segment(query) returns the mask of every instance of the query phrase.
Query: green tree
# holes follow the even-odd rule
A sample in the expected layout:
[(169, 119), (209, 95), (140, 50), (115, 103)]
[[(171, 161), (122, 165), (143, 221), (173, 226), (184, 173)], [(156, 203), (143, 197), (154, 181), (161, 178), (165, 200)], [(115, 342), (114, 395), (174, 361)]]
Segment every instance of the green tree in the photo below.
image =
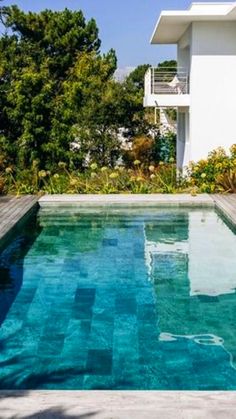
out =
[(151, 66), (148, 64), (142, 64), (144, 65), (140, 65), (133, 70), (126, 79), (127, 84), (129, 84), (133, 86), (133, 88), (135, 88), (143, 93), (144, 89), (144, 82), (145, 74), (147, 71)]
[[(71, 117), (70, 110), (61, 116), (58, 109), (65, 100), (65, 84), (70, 81), (75, 67), (82, 54), (89, 54), (93, 52), (98, 59), (99, 55), (100, 41), (98, 37), (98, 29), (94, 20), (86, 22), (81, 11), (73, 12), (67, 9), (61, 12), (54, 12), (46, 10), (38, 14), (34, 13), (24, 13), (16, 6), (2, 8), (5, 27), (10, 31), (0, 38), (0, 124), (1, 128), (0, 137), (0, 149), (2, 153), (7, 153), (11, 162), (21, 168), (29, 166), (35, 158), (40, 159), (42, 166), (48, 167), (62, 157), (69, 156), (72, 126), (76, 120), (76, 116)], [(61, 134), (59, 139), (55, 139), (56, 125), (56, 119), (59, 114), (61, 118), (60, 124)], [(87, 86), (80, 86), (79, 97), (83, 95), (82, 90)], [(114, 68), (114, 61), (111, 69), (111, 73)]]
[(115, 159), (119, 153), (119, 142), (117, 136), (120, 116), (117, 110), (117, 98), (119, 94), (117, 87), (117, 83), (111, 78), (116, 68), (116, 57), (114, 51), (110, 51), (107, 55), (97, 57), (95, 53), (81, 53), (69, 77), (63, 84), (63, 94), (59, 97), (53, 122), (53, 127), (52, 134), (55, 140), (52, 144), (55, 148), (55, 153), (61, 152), (63, 155), (65, 148), (64, 139), (68, 137), (67, 127), (71, 126), (70, 135), (70, 148), (68, 151), (67, 156), (72, 167), (76, 166), (81, 168), (85, 167), (89, 160), (97, 161), (101, 164), (113, 164)]

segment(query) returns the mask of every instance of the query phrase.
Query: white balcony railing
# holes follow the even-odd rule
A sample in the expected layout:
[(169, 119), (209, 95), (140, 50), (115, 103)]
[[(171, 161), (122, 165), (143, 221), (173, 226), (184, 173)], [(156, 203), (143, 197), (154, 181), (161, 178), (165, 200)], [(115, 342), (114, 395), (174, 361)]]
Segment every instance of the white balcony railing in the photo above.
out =
[(178, 94), (180, 95), (189, 93), (189, 79), (188, 72), (184, 69), (180, 69), (176, 70), (175, 68), (155, 68), (153, 67), (148, 69), (145, 75), (145, 95), (162, 95), (160, 94), (167, 95)]

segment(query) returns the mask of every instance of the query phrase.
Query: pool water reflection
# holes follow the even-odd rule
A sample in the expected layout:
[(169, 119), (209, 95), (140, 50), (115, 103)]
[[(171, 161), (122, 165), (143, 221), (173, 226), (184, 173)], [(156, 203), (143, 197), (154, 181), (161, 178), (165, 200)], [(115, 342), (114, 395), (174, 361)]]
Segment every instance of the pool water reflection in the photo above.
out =
[(57, 211), (40, 211), (36, 219), (31, 220), (10, 242), (0, 255), (0, 352), (0, 389), (86, 389), (225, 390), (236, 389), (236, 337), (235, 328), (236, 300), (236, 236), (214, 211), (207, 209), (106, 209), (61, 209)]

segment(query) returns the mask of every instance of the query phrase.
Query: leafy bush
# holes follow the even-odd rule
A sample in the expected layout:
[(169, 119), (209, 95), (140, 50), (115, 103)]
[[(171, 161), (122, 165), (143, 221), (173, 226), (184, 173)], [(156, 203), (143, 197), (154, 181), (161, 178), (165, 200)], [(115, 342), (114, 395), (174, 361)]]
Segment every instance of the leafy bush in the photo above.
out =
[(133, 141), (131, 150), (125, 150), (123, 153), (123, 159), (124, 163), (128, 166), (132, 166), (134, 161), (138, 160), (142, 161), (142, 163), (147, 165), (152, 163), (153, 159), (153, 154), (154, 140), (147, 136), (143, 135), (143, 136), (136, 137)]
[(146, 194), (151, 193), (172, 193), (189, 192), (193, 194), (200, 193), (223, 193), (236, 192), (236, 145), (233, 145), (230, 150), (229, 156), (220, 148), (210, 153), (207, 159), (201, 160), (197, 163), (192, 163), (188, 169), (188, 173), (184, 176), (177, 173), (176, 167), (173, 156), (167, 163), (163, 162), (156, 164), (147, 165), (138, 159), (131, 162), (129, 168), (122, 166), (118, 166), (113, 169), (105, 166), (99, 167), (96, 162), (92, 163), (86, 171), (71, 170), (65, 162), (59, 162), (55, 170), (51, 171), (44, 170), (40, 170), (40, 161), (33, 161), (31, 168), (26, 170), (18, 170), (13, 167), (8, 167), (2, 170), (3, 176), (0, 171), (0, 194), (4, 189), (7, 193), (26, 194), (42, 194), (47, 193), (52, 194), (63, 193), (78, 194), (82, 193), (87, 194), (106, 194), (131, 193), (135, 194), (140, 193)]
[(153, 146), (153, 160), (157, 162), (162, 161), (167, 162), (171, 159), (174, 158), (175, 160), (176, 156), (176, 134), (170, 132), (163, 136), (157, 136), (155, 139)]
[(220, 186), (227, 192), (229, 192), (236, 193), (236, 169), (229, 169), (227, 172), (219, 176), (217, 180)]
[(5, 183), (3, 177), (0, 176), (0, 195), (3, 194), (4, 189), (5, 185)]
[(230, 148), (230, 153), (231, 154), (227, 155), (223, 148), (219, 148), (210, 153), (209, 154), (207, 159), (203, 159), (196, 163), (191, 163), (189, 170), (189, 183), (192, 187), (196, 187), (199, 192), (215, 193), (228, 192), (236, 192), (236, 144)]

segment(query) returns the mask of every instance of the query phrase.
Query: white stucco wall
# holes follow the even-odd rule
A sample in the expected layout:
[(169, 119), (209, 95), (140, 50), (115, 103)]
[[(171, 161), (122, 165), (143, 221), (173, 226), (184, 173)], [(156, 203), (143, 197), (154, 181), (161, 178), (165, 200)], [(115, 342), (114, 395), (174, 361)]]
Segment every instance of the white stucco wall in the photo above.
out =
[(191, 55), (192, 35), (192, 25), (190, 25), (190, 26), (185, 32), (179, 41), (177, 45), (177, 58), (178, 68), (186, 69), (186, 71), (190, 71), (191, 61)]
[(196, 161), (207, 156), (209, 152), (217, 147), (222, 146), (227, 149), (234, 143), (236, 143), (236, 21), (230, 22), (194, 22), (192, 25), (192, 47), (190, 86), (190, 160)]
[[(189, 106), (183, 107), (178, 106), (177, 111), (177, 166), (180, 170), (188, 164), (190, 159), (190, 146), (189, 123)], [(181, 38), (177, 46), (177, 57), (178, 67), (179, 71), (186, 71), (187, 74), (190, 74), (191, 64), (191, 54), (192, 32), (192, 26), (190, 26), (185, 32)]]
[(188, 165), (188, 164), (190, 160), (190, 147), (189, 124), (189, 107), (185, 107), (187, 108), (178, 108), (177, 115), (177, 151), (177, 165), (178, 169), (181, 169)]

